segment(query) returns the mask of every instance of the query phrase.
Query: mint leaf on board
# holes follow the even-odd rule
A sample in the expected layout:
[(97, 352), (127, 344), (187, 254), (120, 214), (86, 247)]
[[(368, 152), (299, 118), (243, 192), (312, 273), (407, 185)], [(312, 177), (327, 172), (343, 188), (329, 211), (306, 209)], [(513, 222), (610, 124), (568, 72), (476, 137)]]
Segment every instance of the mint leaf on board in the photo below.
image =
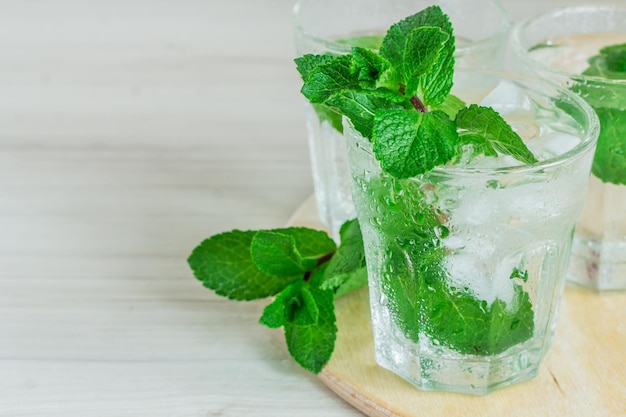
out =
[(318, 322), (319, 311), (315, 299), (309, 289), (308, 283), (301, 280), (288, 285), (283, 291), (278, 294), (274, 301), (265, 307), (260, 322), (270, 328), (278, 328), (290, 324), (301, 326), (314, 325)]
[(330, 238), (326, 232), (303, 227), (290, 227), (286, 228), (274, 229), (272, 231), (290, 236), (294, 239), (296, 247), (298, 251), (304, 259), (311, 259), (318, 260), (331, 254), (337, 249), (336, 243)]
[(407, 110), (381, 110), (376, 113), (374, 125), (374, 137), (373, 150), (381, 165), (382, 169), (397, 178), (409, 178), (429, 171), (438, 165), (446, 164), (454, 156), (457, 142), (457, 134), (456, 127), (446, 114), (440, 111), (435, 111), (424, 113)]
[(459, 111), (456, 118), (456, 122), (459, 129), (459, 144), (463, 144), (470, 143), (476, 146), (482, 154), (494, 156), (499, 152), (503, 154), (512, 156), (519, 161), (526, 164), (530, 164), (538, 162), (536, 158), (528, 149), (519, 136), (511, 127), (496, 111), (489, 107), (484, 107), (473, 104), (468, 107)]
[(334, 307), (334, 294), (332, 290), (325, 290), (320, 288), (324, 274), (324, 268), (319, 268), (311, 275), (309, 283), (309, 290), (318, 310), (317, 323), (308, 325), (300, 325), (293, 323), (286, 323), (284, 327), (287, 346), (292, 357), (304, 368), (316, 374), (320, 372), (330, 359), (334, 349), (337, 331)]
[(336, 253), (328, 263), (324, 276), (324, 280), (320, 287), (323, 289), (332, 289), (335, 293), (336, 297), (350, 292), (367, 284), (367, 274), (363, 242), (363, 239), (358, 221), (355, 219), (347, 221), (343, 224), (340, 230), (340, 236), (341, 244)]
[(276, 294), (281, 291), (289, 284), (302, 278), (303, 274), (279, 277), (260, 271), (256, 266), (251, 257), (251, 243), (257, 231), (242, 231), (235, 230), (212, 236), (196, 247), (188, 258), (188, 263), (197, 279), (201, 281), (205, 287), (213, 290), (219, 295), (238, 300), (249, 300), (265, 298)]
[(297, 249), (295, 239), (291, 236), (282, 233), (271, 231), (258, 231), (253, 238), (251, 245), (251, 256), (253, 261), (259, 270), (266, 273), (277, 276), (284, 276), (303, 275), (305, 271), (310, 271), (315, 267), (317, 263), (316, 259), (304, 259)]

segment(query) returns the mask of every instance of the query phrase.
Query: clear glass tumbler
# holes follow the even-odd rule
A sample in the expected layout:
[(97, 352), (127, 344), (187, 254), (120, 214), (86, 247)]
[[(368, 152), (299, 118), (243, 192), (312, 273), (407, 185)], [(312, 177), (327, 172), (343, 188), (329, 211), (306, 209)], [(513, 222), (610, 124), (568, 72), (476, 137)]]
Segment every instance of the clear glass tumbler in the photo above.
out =
[(466, 165), (448, 165), (414, 178), (399, 180), (383, 172), (373, 154), (369, 140), (363, 137), (344, 119), (354, 201), (365, 244), (376, 361), (421, 389), (480, 394), (533, 378), (552, 340), (568, 262), (575, 223), (581, 211), (599, 129), (597, 118), (589, 106), (576, 95), (543, 81), (496, 73), (457, 71), (453, 93), (467, 102), (493, 106), (518, 132), (540, 162), (526, 166), (505, 156), (483, 158)]
[(623, 58), (612, 64), (610, 50), (605, 50), (601, 55), (600, 50), (608, 46), (626, 44), (626, 3), (619, 5), (594, 5), (573, 7), (552, 11), (527, 20), (517, 25), (511, 36), (512, 60), (516, 70), (532, 72), (553, 80), (581, 95), (597, 112), (601, 125), (601, 131), (593, 166), (589, 189), (583, 212), (577, 226), (568, 278), (571, 282), (599, 291), (626, 290), (626, 45), (622, 49)]
[[(376, 0), (300, 0), (294, 8), (296, 50), (298, 57), (307, 53), (324, 54), (344, 54), (350, 52), (352, 46), (360, 46), (374, 49), (378, 48), (387, 29), (394, 23), (431, 5), (437, 4), (448, 14), (455, 30), (457, 66), (499, 68), (503, 65), (506, 42), (512, 23), (506, 10), (495, 0)], [(341, 138), (341, 117), (320, 111), (306, 102), (306, 120), (312, 170), (317, 208), (320, 219), (330, 230), (332, 236), (337, 239), (340, 226), (347, 220), (355, 217), (354, 207), (351, 196), (345, 144)]]

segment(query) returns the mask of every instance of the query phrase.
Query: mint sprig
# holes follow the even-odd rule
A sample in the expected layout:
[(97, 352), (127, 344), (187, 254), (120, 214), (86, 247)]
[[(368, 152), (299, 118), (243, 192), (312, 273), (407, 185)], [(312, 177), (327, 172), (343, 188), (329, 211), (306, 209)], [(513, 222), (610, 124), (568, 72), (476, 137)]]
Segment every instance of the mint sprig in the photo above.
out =
[[(600, 181), (621, 185), (626, 185), (626, 84), (620, 83), (609, 85), (605, 81), (591, 80), (576, 83), (570, 88), (585, 99), (597, 113), (601, 127), (600, 133), (592, 167), (592, 172)], [(603, 78), (607, 80), (626, 80), (626, 44), (620, 44), (606, 47), (600, 50), (599, 54), (589, 59), (589, 67), (584, 71), (583, 75)]]
[(195, 248), (188, 259), (188, 263), (197, 279), (206, 287), (225, 297), (237, 300), (254, 300), (275, 296), (272, 302), (266, 306), (259, 322), (271, 328), (283, 327), (289, 352), (300, 365), (314, 373), (319, 373), (332, 355), (337, 331), (334, 312), (334, 298), (366, 284), (365, 264), (360, 229), (355, 219), (345, 223), (341, 230), (342, 244), (338, 247), (332, 239), (324, 232), (307, 228), (297, 227), (251, 231), (235, 230), (212, 236)]
[(509, 155), (523, 163), (530, 164), (538, 161), (510, 125), (493, 109), (474, 105), (467, 106), (457, 97), (450, 94), (453, 85), (455, 38), (448, 16), (437, 6), (431, 6), (390, 26), (378, 53), (355, 46), (350, 54), (332, 57), (325, 55), (306, 55), (295, 60), (303, 81), (302, 94), (319, 109), (324, 107), (334, 114), (346, 116), (357, 131), (373, 143), (373, 151), (383, 170), (397, 178), (407, 178), (426, 173), (436, 167), (460, 160), (465, 144), (472, 144), (473, 151), (488, 156)]

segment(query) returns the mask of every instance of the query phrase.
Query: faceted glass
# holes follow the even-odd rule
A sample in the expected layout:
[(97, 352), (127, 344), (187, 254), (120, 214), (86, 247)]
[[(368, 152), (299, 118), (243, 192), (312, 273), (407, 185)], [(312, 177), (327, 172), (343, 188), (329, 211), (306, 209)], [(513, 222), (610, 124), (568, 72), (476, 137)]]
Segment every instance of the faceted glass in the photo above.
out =
[(533, 378), (537, 374), (541, 360), (551, 343), (569, 257), (574, 226), (582, 207), (598, 131), (598, 123), (594, 113), (578, 96), (544, 82), (495, 73), (457, 71), (453, 93), (468, 103), (479, 103), (493, 107), (514, 127), (541, 162), (525, 166), (507, 156), (477, 158), (463, 157), (468, 166), (445, 166), (414, 178), (398, 180), (383, 172), (373, 154), (371, 144), (344, 119), (354, 203), (363, 234), (368, 270), (372, 322), (377, 362), (422, 389), (484, 394), (498, 388)]

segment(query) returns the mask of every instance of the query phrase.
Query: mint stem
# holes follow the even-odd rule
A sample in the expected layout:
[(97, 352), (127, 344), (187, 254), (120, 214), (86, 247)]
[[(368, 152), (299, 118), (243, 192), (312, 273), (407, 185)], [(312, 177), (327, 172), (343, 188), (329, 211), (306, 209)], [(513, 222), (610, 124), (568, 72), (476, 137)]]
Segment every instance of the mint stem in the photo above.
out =
[(424, 105), (419, 98), (415, 95), (410, 98), (410, 102), (412, 103), (416, 110), (417, 110), (422, 113), (426, 113), (427, 111)]

